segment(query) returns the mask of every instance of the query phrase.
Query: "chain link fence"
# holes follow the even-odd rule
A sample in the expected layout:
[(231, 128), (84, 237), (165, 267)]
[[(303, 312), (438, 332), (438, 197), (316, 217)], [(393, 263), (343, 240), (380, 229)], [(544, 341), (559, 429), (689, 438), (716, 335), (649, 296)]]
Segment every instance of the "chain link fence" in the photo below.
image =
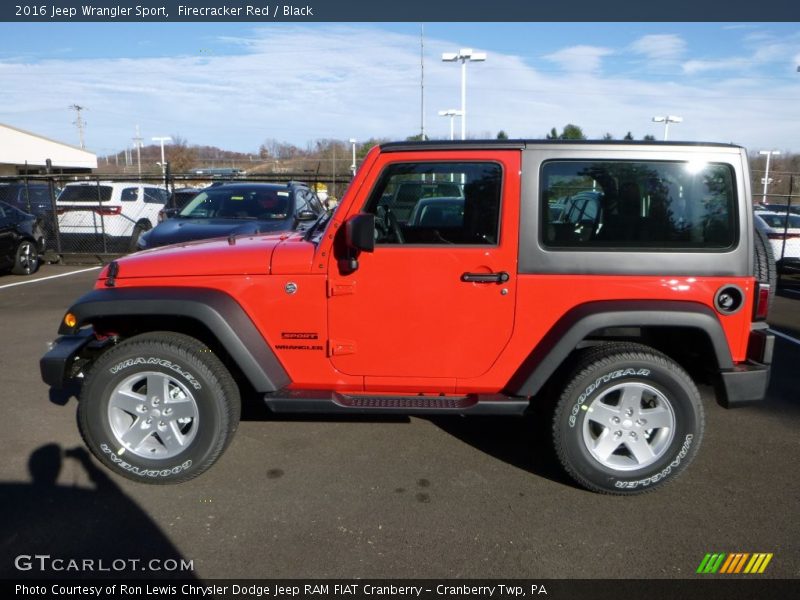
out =
[(301, 181), (323, 191), (321, 201), (328, 194), (332, 199), (337, 192), (343, 193), (347, 183), (340, 178), (336, 182), (324, 179), (308, 180), (308, 173), (302, 174), (286, 173), (252, 176), (233, 173), (224, 174), (212, 173), (205, 175), (192, 174), (143, 177), (118, 176), (35, 175), (11, 177), (0, 177), (0, 200), (38, 218), (45, 237), (45, 248), (44, 260), (51, 262), (107, 262), (115, 257), (135, 250), (139, 235), (180, 210), (196, 192), (211, 185), (229, 182), (287, 183), (291, 181)]
[(755, 186), (753, 192), (756, 216), (762, 221), (770, 241), (776, 262), (780, 286), (800, 284), (800, 175), (784, 174), (782, 184), (785, 191), (781, 193), (769, 193), (769, 187), (758, 187), (759, 180), (763, 184), (764, 179), (755, 178)]

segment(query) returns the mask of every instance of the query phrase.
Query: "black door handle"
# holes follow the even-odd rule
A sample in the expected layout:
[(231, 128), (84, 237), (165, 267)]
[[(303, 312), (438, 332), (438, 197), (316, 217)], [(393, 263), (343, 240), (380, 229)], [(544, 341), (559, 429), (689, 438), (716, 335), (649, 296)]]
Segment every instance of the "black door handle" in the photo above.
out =
[(472, 273), (466, 272), (461, 275), (461, 281), (464, 282), (487, 283), (503, 283), (509, 281), (509, 273), (502, 271), (501, 272), (491, 273)]

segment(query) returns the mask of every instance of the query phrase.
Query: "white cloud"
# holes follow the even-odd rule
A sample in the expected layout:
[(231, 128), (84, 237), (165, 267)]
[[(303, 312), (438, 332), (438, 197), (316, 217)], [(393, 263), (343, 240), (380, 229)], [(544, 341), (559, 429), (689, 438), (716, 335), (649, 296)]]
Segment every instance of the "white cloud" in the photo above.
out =
[(556, 52), (544, 56), (545, 59), (556, 63), (566, 70), (576, 72), (595, 72), (600, 70), (603, 57), (613, 54), (613, 50), (607, 48), (583, 45), (579, 45), (562, 49)]
[(653, 61), (664, 62), (674, 61), (680, 59), (685, 53), (687, 44), (681, 36), (673, 34), (653, 34), (643, 36), (630, 45), (630, 48), (634, 53), (639, 54)]
[[(0, 58), (0, 75), (4, 92), (0, 121), (69, 143), (78, 143), (73, 114), (66, 107), (74, 102), (85, 107), (87, 145), (96, 152), (115, 152), (129, 145), (139, 123), (144, 140), (161, 135), (182, 135), (192, 144), (216, 145), (227, 149), (254, 152), (265, 139), (276, 138), (302, 146), (318, 138), (366, 140), (371, 137), (403, 139), (420, 131), (420, 89), (419, 38), (375, 28), (335, 26), (309, 28), (280, 26), (248, 31), (230, 43), (237, 49), (226, 56), (222, 47), (203, 55), (155, 58), (45, 60), (38, 62)], [(656, 114), (677, 114), (685, 119), (669, 131), (672, 139), (735, 142), (750, 146), (790, 148), (800, 140), (797, 106), (800, 95), (800, 77), (770, 79), (766, 71), (756, 80), (746, 78), (750, 58), (733, 57), (733, 62), (696, 60), (684, 62), (685, 73), (704, 74), (716, 68), (715, 77), (652, 80), (630, 75), (601, 75), (600, 64), (614, 49), (576, 46), (551, 54), (549, 59), (567, 67), (565, 72), (539, 71), (518, 57), (478, 46), (474, 49), (489, 53), (486, 62), (467, 65), (467, 124), (470, 135), (494, 134), (501, 129), (514, 137), (542, 137), (552, 128), (575, 122), (592, 138), (611, 131), (618, 139), (630, 130), (638, 140), (647, 133), (660, 137), (663, 129), (649, 120)], [(443, 138), (449, 136), (449, 119), (437, 117), (437, 110), (460, 107), (460, 67), (440, 60), (441, 53), (461, 47), (458, 40), (425, 39), (425, 126), (429, 136)], [(626, 39), (620, 47), (631, 47)]]

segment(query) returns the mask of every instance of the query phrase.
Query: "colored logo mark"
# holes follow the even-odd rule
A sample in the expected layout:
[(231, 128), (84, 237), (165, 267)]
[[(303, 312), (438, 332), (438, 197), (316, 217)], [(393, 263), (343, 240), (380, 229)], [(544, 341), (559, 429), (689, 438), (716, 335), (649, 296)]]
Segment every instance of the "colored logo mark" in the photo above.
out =
[(773, 557), (773, 553), (707, 553), (701, 562), (696, 572), (700, 574), (759, 574), (764, 573), (769, 563)]

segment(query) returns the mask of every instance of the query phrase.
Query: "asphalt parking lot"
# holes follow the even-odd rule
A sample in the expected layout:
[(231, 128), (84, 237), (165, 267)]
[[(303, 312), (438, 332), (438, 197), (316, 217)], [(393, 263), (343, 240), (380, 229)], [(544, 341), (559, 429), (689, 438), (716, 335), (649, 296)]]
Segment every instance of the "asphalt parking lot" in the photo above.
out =
[(701, 451), (689, 470), (675, 483), (654, 494), (627, 498), (599, 496), (573, 487), (556, 472), (537, 438), (538, 428), (529, 419), (451, 418), (299, 419), (270, 417), (258, 406), (249, 407), (234, 440), (218, 464), (200, 478), (178, 486), (145, 486), (114, 476), (87, 456), (75, 424), (75, 399), (52, 395), (39, 378), (38, 362), (69, 303), (92, 286), (97, 270), (48, 279), (82, 268), (47, 265), (34, 277), (0, 276), (0, 316), (3, 332), (0, 353), (4, 409), (0, 429), (4, 459), (0, 464), (0, 578), (25, 576), (13, 566), (18, 555), (49, 554), (66, 558), (191, 560), (194, 571), (177, 575), (214, 578), (691, 578), (707, 552), (773, 552), (766, 577), (800, 577), (800, 520), (796, 516), (800, 487), (797, 464), (800, 453), (800, 375), (800, 294), (789, 293), (777, 298), (770, 323), (779, 333), (768, 400), (759, 406), (727, 411), (717, 405), (706, 387), (707, 430)]

